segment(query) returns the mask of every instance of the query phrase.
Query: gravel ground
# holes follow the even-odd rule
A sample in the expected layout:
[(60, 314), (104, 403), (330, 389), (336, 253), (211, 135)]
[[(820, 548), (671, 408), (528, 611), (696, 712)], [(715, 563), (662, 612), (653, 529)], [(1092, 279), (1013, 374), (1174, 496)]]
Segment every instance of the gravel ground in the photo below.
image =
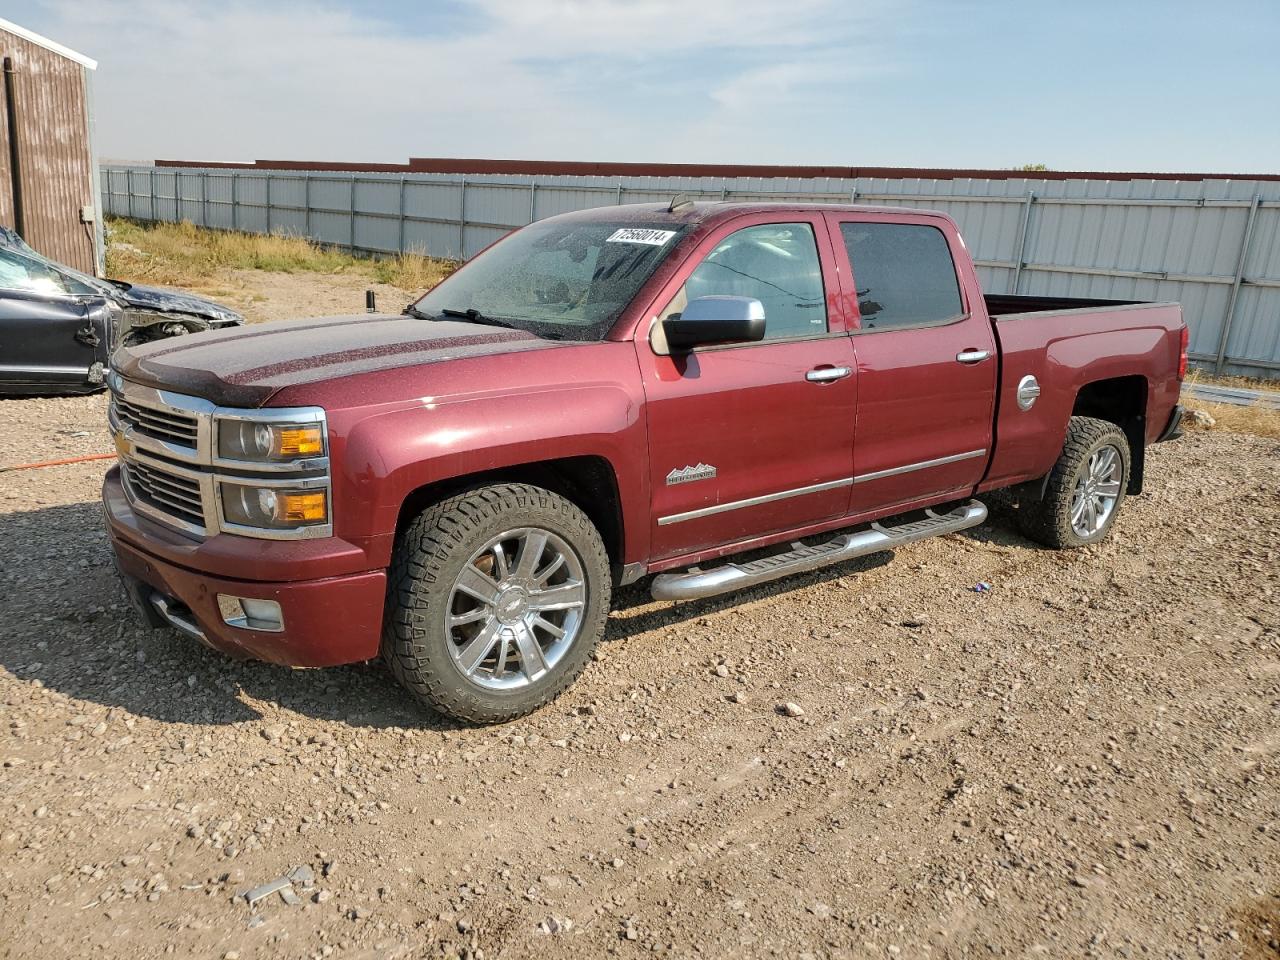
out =
[[(611, 955), (839, 957), (1273, 957), (1280, 953), (1280, 470), (1280, 443), (1247, 436), (1200, 432), (1151, 451), (1146, 495), (1128, 500), (1112, 540), (1071, 554), (1040, 550), (1015, 534), (1004, 510), (984, 527), (715, 601), (656, 605), (637, 587), (620, 597), (598, 659), (564, 698), (529, 719), (490, 729), (456, 727), (410, 704), (378, 665), (309, 672), (231, 662), (173, 634), (143, 630), (115, 582), (96, 498), (104, 462), (0, 475), (0, 957), (572, 957)], [(100, 399), (0, 401), (0, 465), (109, 450)], [(297, 869), (292, 886), (251, 906), (235, 895)]]

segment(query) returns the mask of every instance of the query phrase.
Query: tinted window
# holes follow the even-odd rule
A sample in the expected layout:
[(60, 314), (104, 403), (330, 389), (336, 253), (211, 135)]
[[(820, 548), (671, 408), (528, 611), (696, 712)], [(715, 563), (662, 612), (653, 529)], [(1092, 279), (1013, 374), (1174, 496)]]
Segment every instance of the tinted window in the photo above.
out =
[(766, 340), (824, 333), (827, 329), (827, 311), (819, 259), (813, 232), (809, 224), (771, 224), (746, 228), (729, 235), (694, 270), (673, 304), (711, 295), (728, 295), (748, 297), (761, 301), (765, 311)]
[(963, 308), (954, 265), (944, 234), (932, 226), (886, 223), (841, 223), (841, 230), (851, 264), (864, 329), (894, 328), (948, 320), (963, 314)]

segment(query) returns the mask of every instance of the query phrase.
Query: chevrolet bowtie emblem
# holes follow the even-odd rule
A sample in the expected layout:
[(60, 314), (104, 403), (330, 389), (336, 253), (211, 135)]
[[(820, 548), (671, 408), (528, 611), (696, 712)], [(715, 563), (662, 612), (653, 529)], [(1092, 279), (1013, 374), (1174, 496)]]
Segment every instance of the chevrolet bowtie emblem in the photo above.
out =
[(695, 466), (689, 466), (671, 470), (666, 479), (666, 485), (675, 485), (715, 478), (718, 470), (715, 466), (700, 462)]

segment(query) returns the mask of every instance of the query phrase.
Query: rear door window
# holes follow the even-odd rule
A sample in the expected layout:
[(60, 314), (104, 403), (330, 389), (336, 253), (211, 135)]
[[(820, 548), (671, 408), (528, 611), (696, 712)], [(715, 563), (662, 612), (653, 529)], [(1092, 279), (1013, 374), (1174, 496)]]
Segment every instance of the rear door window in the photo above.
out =
[(940, 229), (928, 225), (875, 222), (843, 222), (840, 227), (852, 269), (863, 329), (871, 331), (941, 323), (960, 317), (964, 311), (956, 271), (946, 238)]

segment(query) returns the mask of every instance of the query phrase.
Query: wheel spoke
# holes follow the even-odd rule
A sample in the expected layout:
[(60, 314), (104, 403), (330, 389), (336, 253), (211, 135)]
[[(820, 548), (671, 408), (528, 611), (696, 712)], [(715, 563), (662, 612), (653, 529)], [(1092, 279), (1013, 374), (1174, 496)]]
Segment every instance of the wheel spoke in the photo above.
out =
[(1084, 523), (1088, 531), (1091, 533), (1096, 529), (1097, 523), (1097, 513), (1095, 501), (1093, 497), (1089, 497), (1085, 502)]
[(494, 559), (494, 567), (493, 571), (494, 579), (500, 582), (508, 577), (510, 572), (505, 550), (501, 542), (493, 545), (492, 552)]
[(534, 575), (534, 580), (539, 584), (545, 584), (548, 579), (557, 571), (565, 565), (566, 561), (563, 554), (557, 553), (552, 561), (544, 568)]
[(501, 629), (501, 625), (495, 618), (488, 621), (481, 630), (457, 655), (459, 665), (466, 675), (473, 674), (492, 649)]
[(565, 610), (582, 606), (585, 602), (585, 589), (584, 584), (578, 581), (570, 581), (542, 590), (533, 592), (530, 596), (529, 609), (535, 611)]
[(535, 530), (530, 532), (521, 540), (514, 573), (515, 577), (532, 578), (546, 548), (547, 540), (547, 534), (541, 531)]
[(473, 564), (468, 564), (462, 571), (456, 584), (456, 588), (485, 603), (491, 605), (496, 601), (499, 588), (497, 583), (489, 576), (480, 570)]
[(1106, 447), (1097, 454), (1097, 462), (1091, 474), (1095, 480), (1104, 480), (1109, 478), (1115, 465), (1116, 459), (1116, 453), (1112, 447)]
[(1071, 521), (1073, 526), (1078, 526), (1081, 522), (1086, 506), (1087, 499), (1081, 491), (1077, 491), (1076, 496), (1071, 509)]
[(547, 666), (542, 648), (534, 634), (527, 624), (521, 623), (513, 627), (516, 643), (521, 655), (521, 667), (526, 677), (531, 681), (535, 679), (547, 670)]
[(493, 671), (494, 677), (500, 677), (505, 673), (511, 642), (509, 631), (503, 630), (500, 635), (497, 659)]
[(449, 620), (449, 627), (453, 628), (475, 622), (487, 617), (491, 614), (485, 607), (481, 606), (461, 614), (450, 615)]
[(1115, 497), (1119, 495), (1120, 491), (1120, 485), (1119, 481), (1107, 481), (1097, 485), (1094, 490), (1099, 496), (1106, 497)]
[(563, 638), (567, 632), (563, 629), (540, 616), (535, 616), (530, 626), (544, 629), (558, 639)]

